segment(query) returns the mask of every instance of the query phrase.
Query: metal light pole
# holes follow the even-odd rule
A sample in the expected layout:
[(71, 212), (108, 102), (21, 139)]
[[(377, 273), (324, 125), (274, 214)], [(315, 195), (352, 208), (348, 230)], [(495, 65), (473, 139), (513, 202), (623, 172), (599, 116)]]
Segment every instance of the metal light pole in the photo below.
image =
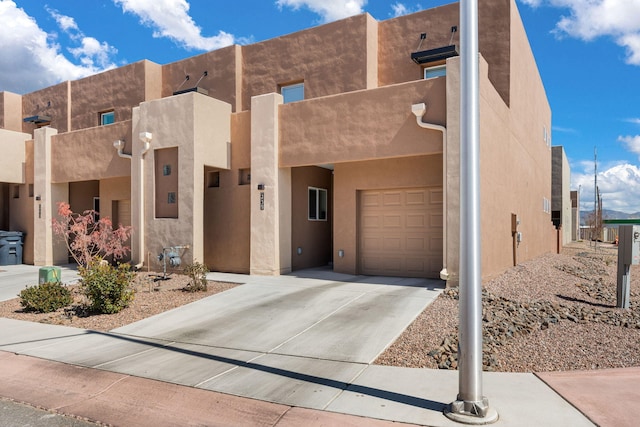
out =
[(457, 400), (450, 404), (445, 414), (449, 419), (468, 424), (484, 424), (495, 422), (498, 418), (497, 411), (489, 406), (488, 399), (483, 396), (482, 383), (482, 302), (481, 279), (480, 189), (479, 110), (478, 11), (478, 0), (460, 0), (460, 45), (461, 51), (460, 64), (461, 68), (460, 81), (460, 276), (459, 309), (459, 348), (458, 352), (459, 388)]

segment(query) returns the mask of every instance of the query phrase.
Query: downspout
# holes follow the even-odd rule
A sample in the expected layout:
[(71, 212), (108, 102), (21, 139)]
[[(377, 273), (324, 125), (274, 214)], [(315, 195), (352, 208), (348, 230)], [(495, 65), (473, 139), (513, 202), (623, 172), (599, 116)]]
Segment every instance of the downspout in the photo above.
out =
[[(411, 111), (416, 117), (417, 124), (422, 128), (438, 131), (442, 133), (443, 159), (443, 232), (447, 235), (447, 189), (446, 185), (447, 181), (447, 148), (446, 144), (447, 140), (447, 134), (446, 127), (437, 124), (425, 123), (422, 118), (426, 112), (426, 107), (425, 103), (421, 103), (412, 105)], [(446, 236), (443, 236), (443, 267), (440, 273), (440, 278), (446, 281), (449, 277), (449, 273), (447, 269), (447, 241)]]
[(124, 158), (131, 160), (133, 155), (129, 154), (123, 153), (125, 142), (121, 140), (118, 140), (113, 143), (114, 148), (118, 151), (117, 152), (118, 156)]
[(144, 262), (145, 242), (145, 218), (144, 214), (145, 210), (144, 189), (144, 156), (149, 150), (151, 141), (153, 137), (152, 133), (148, 132), (140, 132), (139, 137), (143, 144), (143, 148), (140, 152), (139, 163), (139, 182), (138, 199), (140, 204), (139, 215), (139, 219), (140, 229), (138, 230), (139, 236), (139, 248), (141, 260), (136, 266), (137, 269), (141, 268)]

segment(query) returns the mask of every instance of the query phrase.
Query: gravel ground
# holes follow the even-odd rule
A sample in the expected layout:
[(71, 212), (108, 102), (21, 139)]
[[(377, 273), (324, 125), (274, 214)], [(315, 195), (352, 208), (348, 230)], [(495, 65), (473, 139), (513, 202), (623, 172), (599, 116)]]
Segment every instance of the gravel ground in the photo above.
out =
[(100, 315), (84, 313), (82, 306), (85, 300), (74, 285), (70, 287), (74, 297), (74, 305), (69, 309), (61, 309), (52, 313), (35, 313), (23, 312), (18, 298), (11, 300), (0, 302), (0, 317), (75, 327), (100, 331), (108, 331), (189, 303), (234, 287), (239, 285), (231, 283), (208, 281), (208, 291), (196, 292), (187, 292), (183, 289), (190, 279), (185, 275), (175, 274), (168, 276), (168, 280), (154, 281), (155, 276), (140, 272), (133, 284), (136, 291), (134, 299), (130, 306), (115, 314), (104, 314)]
[[(616, 309), (617, 248), (601, 243), (597, 252), (586, 243), (577, 243), (563, 249), (562, 254), (547, 254), (509, 269), (483, 285), (484, 370), (518, 372), (579, 370), (640, 366), (640, 266), (631, 266), (631, 309)], [(63, 325), (102, 331), (108, 331), (237, 286), (231, 283), (209, 282), (208, 291), (191, 293), (182, 290), (188, 280), (186, 276), (172, 275), (169, 280), (155, 282), (147, 275), (141, 273), (135, 283), (136, 293), (133, 304), (116, 315), (87, 315), (82, 313), (83, 296), (74, 290), (76, 310), (62, 309), (52, 314), (23, 313), (18, 298), (0, 303), (0, 317)], [(396, 366), (457, 369), (457, 289), (448, 289), (421, 313), (397, 340), (377, 359), (376, 364)]]
[[(579, 370), (640, 366), (640, 290), (640, 267), (631, 267), (631, 309), (616, 309), (617, 248), (608, 244), (599, 244), (597, 253), (587, 242), (573, 244), (563, 250), (561, 254), (548, 254), (509, 269), (483, 286), (483, 317), (484, 369), (491, 371), (518, 372)], [(448, 289), (429, 306), (379, 358), (376, 363), (384, 365), (449, 369), (457, 369), (457, 289)]]

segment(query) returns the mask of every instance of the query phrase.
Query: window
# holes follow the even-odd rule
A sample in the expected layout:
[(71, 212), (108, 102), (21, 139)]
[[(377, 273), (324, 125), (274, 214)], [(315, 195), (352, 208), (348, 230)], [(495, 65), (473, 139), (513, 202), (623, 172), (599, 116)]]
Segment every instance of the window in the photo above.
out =
[(304, 100), (304, 83), (298, 83), (290, 85), (281, 86), (281, 93), (283, 97), (283, 101), (285, 104), (288, 103)]
[(428, 79), (437, 77), (446, 76), (446, 65), (437, 65), (439, 66), (428, 67), (424, 69), (424, 79)]
[(543, 210), (544, 212), (549, 214), (551, 211), (551, 205), (550, 200), (545, 197), (543, 197)]
[(100, 125), (107, 125), (111, 124), (115, 122), (115, 115), (114, 111), (108, 111), (100, 113)]
[(328, 190), (310, 187), (308, 189), (308, 202), (309, 214), (308, 219), (312, 220), (327, 221), (327, 191)]

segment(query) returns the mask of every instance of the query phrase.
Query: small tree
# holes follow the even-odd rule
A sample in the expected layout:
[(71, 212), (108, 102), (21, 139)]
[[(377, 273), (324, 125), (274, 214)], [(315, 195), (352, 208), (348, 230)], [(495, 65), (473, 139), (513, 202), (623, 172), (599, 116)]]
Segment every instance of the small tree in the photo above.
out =
[(75, 213), (70, 209), (70, 204), (63, 202), (58, 202), (58, 210), (59, 220), (54, 218), (52, 222), (53, 233), (62, 237), (69, 251), (79, 266), (87, 267), (97, 259), (103, 259), (111, 256), (116, 260), (121, 259), (129, 253), (130, 249), (125, 243), (131, 235), (133, 229), (129, 226), (125, 227), (121, 225), (115, 230), (110, 218), (101, 218), (96, 221), (97, 212), (88, 209), (81, 214)]

